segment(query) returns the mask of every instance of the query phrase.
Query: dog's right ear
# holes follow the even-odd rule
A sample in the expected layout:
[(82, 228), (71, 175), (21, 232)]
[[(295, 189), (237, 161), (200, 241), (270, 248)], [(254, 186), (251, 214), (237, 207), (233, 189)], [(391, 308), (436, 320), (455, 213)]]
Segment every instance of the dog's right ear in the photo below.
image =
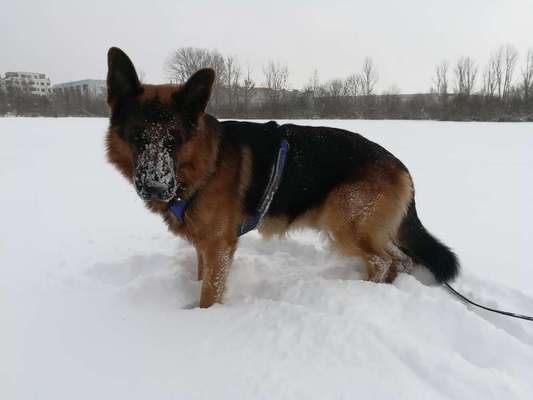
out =
[(127, 55), (120, 49), (116, 47), (111, 47), (108, 52), (107, 96), (107, 102), (111, 107), (121, 100), (138, 96), (142, 92), (142, 88), (133, 64)]
[(205, 68), (194, 73), (182, 87), (179, 91), (175, 92), (172, 97), (175, 105), (182, 114), (191, 124), (195, 125), (200, 114), (204, 112), (210, 97), (215, 77), (215, 73), (213, 69), (209, 68)]

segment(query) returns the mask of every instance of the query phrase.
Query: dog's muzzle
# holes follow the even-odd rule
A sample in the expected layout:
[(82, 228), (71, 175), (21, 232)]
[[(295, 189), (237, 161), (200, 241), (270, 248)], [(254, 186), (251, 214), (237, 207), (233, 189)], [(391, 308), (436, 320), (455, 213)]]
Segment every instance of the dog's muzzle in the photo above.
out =
[(175, 171), (175, 164), (173, 159), (168, 152), (154, 152), (146, 151), (137, 155), (134, 170), (134, 185), (139, 196), (146, 201), (150, 200), (169, 201), (176, 196), (178, 186), (176, 182)]

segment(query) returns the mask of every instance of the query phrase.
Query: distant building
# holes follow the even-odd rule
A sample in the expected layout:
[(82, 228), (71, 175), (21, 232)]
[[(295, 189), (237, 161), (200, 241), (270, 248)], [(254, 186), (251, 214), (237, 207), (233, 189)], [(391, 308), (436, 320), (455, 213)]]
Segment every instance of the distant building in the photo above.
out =
[(2, 81), (2, 85), (6, 90), (14, 89), (18, 89), (35, 95), (46, 96), (51, 93), (50, 79), (43, 73), (27, 72), (6, 72), (6, 73)]
[(97, 98), (106, 95), (107, 87), (105, 80), (101, 80), (85, 79), (86, 80), (75, 81), (62, 83), (54, 85), (52, 89), (54, 93), (61, 94), (74, 94), (82, 96), (87, 96), (91, 98)]

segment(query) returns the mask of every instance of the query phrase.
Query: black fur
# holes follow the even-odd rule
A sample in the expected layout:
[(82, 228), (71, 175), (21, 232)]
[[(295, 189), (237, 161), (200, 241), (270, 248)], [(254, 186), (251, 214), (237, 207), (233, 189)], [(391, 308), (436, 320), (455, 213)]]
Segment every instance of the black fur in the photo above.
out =
[(438, 283), (442, 283), (453, 280), (458, 274), (460, 269), (458, 260), (455, 254), (446, 246), (428, 232), (422, 224), (417, 215), (414, 198), (410, 204), (407, 213), (402, 222), (399, 232), (399, 237), (401, 249), (415, 261), (427, 267), (433, 274)]
[(405, 169), (402, 163), (385, 149), (358, 134), (336, 128), (303, 126), (290, 124), (279, 126), (274, 121), (262, 124), (249, 122), (226, 121), (221, 123), (223, 140), (241, 146), (249, 146), (253, 156), (253, 174), (250, 187), (245, 200), (246, 211), (251, 214), (255, 213), (268, 181), (271, 169), (277, 155), (281, 139), (284, 138), (289, 142), (290, 148), (283, 177), (268, 214), (272, 216), (285, 215), (291, 221), (310, 209), (319, 206), (333, 188), (348, 180), (356, 182), (358, 178), (357, 171), (362, 169), (368, 164), (380, 159), (387, 159), (397, 163), (400, 168)]
[(182, 116), (189, 124), (195, 124), (200, 113), (204, 111), (207, 105), (210, 95), (215, 76), (214, 70), (210, 68), (206, 68), (200, 70), (193, 74), (183, 86), (182, 90), (175, 92), (172, 97), (175, 109), (179, 111)]
[(221, 147), (230, 146), (238, 147), (240, 153), (245, 145), (250, 149), (252, 156), (252, 176), (248, 190), (245, 197), (244, 207), (247, 213), (254, 215), (256, 212), (269, 179), (271, 169), (275, 161), (281, 139), (281, 134), (276, 123), (272, 122), (263, 124), (247, 122), (231, 121), (225, 121), (220, 123), (221, 127), (220, 131), (222, 136)]
[(136, 71), (129, 57), (120, 49), (113, 47), (108, 50), (108, 61), (107, 92), (108, 102), (115, 102), (125, 98), (132, 98), (140, 94), (142, 90)]

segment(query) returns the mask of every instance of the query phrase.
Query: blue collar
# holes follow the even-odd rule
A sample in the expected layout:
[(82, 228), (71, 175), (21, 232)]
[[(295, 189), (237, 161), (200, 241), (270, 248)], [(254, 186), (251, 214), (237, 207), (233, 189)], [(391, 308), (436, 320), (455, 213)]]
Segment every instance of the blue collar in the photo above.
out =
[[(289, 142), (282, 138), (276, 161), (271, 171), (270, 177), (264, 193), (259, 207), (256, 214), (248, 219), (238, 227), (238, 236), (241, 236), (252, 230), (256, 229), (262, 222), (268, 211), (279, 186), (284, 169), (289, 148)], [(192, 200), (192, 196), (187, 198), (174, 200), (170, 205), (169, 210), (178, 220), (182, 225), (185, 221), (185, 212)]]
[(169, 209), (171, 213), (175, 215), (175, 216), (182, 225), (184, 222), (184, 215), (187, 208), (192, 198), (190, 196), (189, 198), (181, 199), (181, 198), (173, 200), (170, 205)]

